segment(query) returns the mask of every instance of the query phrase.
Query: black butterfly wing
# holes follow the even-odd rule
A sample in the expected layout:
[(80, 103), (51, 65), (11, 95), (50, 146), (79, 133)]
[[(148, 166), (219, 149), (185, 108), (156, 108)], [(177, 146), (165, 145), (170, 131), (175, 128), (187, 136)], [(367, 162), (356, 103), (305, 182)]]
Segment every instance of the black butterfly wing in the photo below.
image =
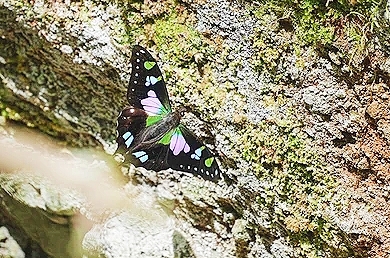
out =
[(145, 128), (148, 115), (144, 110), (134, 107), (126, 107), (119, 115), (117, 121), (117, 141), (118, 147), (116, 152), (121, 154), (127, 153), (130, 148), (134, 143), (138, 134)]
[(131, 106), (143, 109), (150, 115), (159, 115), (171, 112), (171, 108), (167, 90), (160, 70), (155, 59), (152, 56), (146, 49), (138, 45), (133, 47), (131, 60), (132, 70), (127, 93), (128, 100)]
[(216, 181), (220, 179), (220, 170), (216, 161), (216, 159), (208, 148), (202, 143), (197, 138), (192, 132), (183, 125), (180, 124), (171, 138), (170, 143), (170, 150), (168, 153), (167, 162), (170, 168), (175, 170), (187, 172), (198, 175), (207, 180)]
[(216, 181), (220, 179), (220, 170), (215, 158), (207, 147), (199, 141), (193, 133), (183, 125), (180, 124), (178, 127), (169, 132), (152, 148), (145, 150), (137, 151), (132, 153), (133, 158), (137, 159), (132, 161), (135, 166), (140, 166), (157, 171), (169, 168), (180, 171), (188, 172), (193, 174), (198, 175), (207, 180)]
[(137, 152), (134, 146), (143, 130), (147, 127), (159, 121), (167, 114), (171, 111), (167, 90), (160, 70), (156, 61), (147, 50), (140, 46), (136, 45), (133, 49), (131, 58), (132, 70), (127, 93), (127, 97), (131, 107), (125, 108), (120, 114), (118, 118), (117, 129), (118, 134), (117, 139), (118, 147), (116, 153), (121, 153), (135, 165), (143, 166), (150, 169), (154, 168), (157, 170), (167, 168), (166, 162), (163, 166), (161, 162), (157, 162), (158, 158), (163, 155), (160, 153), (167, 153), (162, 148), (158, 150), (153, 149), (142, 152)]
[(132, 149), (136, 137), (144, 127), (148, 116), (144, 110), (131, 107), (124, 110), (118, 118), (118, 148), (117, 152), (124, 154), (125, 159), (129, 161), (137, 167), (139, 166), (157, 171), (170, 168), (175, 170), (187, 172), (198, 175), (207, 180), (216, 181), (220, 178), (220, 170), (215, 158), (207, 147), (199, 141), (193, 133), (183, 125), (181, 125), (167, 133), (161, 140), (149, 148), (136, 150)]
[(134, 166), (139, 167), (143, 167), (149, 170), (153, 170), (157, 172), (161, 170), (168, 169), (169, 167), (168, 163), (167, 162), (167, 154), (169, 150), (168, 146), (162, 145), (157, 145), (153, 148), (142, 150), (132, 152), (130, 157), (129, 158)]
[(141, 135), (147, 124), (148, 114), (142, 109), (134, 107), (126, 107), (120, 114), (118, 118), (117, 129), (118, 134), (117, 139), (118, 149), (117, 147), (116, 153), (120, 153), (124, 156), (126, 161), (129, 161), (137, 167), (141, 166), (150, 169), (157, 171), (169, 168), (168, 164), (166, 161), (167, 154), (169, 150), (169, 145), (165, 145), (157, 143), (151, 148), (143, 149), (134, 149), (139, 141), (138, 136)]
[(160, 70), (157, 65), (156, 61), (149, 52), (140, 46), (134, 46), (131, 59), (132, 67), (132, 71), (127, 94), (127, 97), (131, 107), (126, 108), (119, 114), (117, 127), (118, 135), (117, 140), (118, 146), (117, 153), (123, 153), (125, 158), (136, 166), (140, 166), (157, 171), (169, 168), (181, 171), (188, 172), (198, 175), (208, 180), (217, 181), (220, 177), (220, 171), (215, 158), (207, 147), (199, 141), (193, 133), (181, 124), (177, 127), (167, 133), (160, 141), (146, 147), (142, 147), (142, 141), (145, 130), (152, 129), (148, 127), (159, 121), (171, 111), (167, 90)]

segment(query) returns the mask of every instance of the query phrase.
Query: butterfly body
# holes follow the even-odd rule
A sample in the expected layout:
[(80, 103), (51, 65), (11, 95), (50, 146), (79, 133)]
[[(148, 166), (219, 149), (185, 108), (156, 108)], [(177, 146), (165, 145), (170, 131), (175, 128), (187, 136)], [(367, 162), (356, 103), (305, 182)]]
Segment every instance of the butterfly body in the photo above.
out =
[(129, 151), (135, 151), (145, 149), (150, 149), (154, 147), (167, 133), (175, 128), (179, 125), (181, 117), (180, 113), (176, 111), (168, 114), (159, 121), (152, 125), (144, 128), (137, 134), (134, 140), (134, 145), (130, 146)]
[(128, 100), (131, 106), (124, 109), (119, 115), (117, 129), (118, 135), (117, 140), (118, 146), (117, 153), (123, 153), (126, 159), (136, 166), (140, 166), (157, 171), (170, 168), (199, 175), (205, 179), (215, 181), (220, 178), (220, 173), (218, 165), (208, 148), (197, 139), (190, 130), (185, 127), (180, 121), (184, 113), (185, 109), (180, 109), (172, 112), (167, 91), (160, 71), (154, 58), (143, 48), (139, 46), (135, 46), (133, 50), (131, 61), (132, 65), (132, 71), (127, 94)]

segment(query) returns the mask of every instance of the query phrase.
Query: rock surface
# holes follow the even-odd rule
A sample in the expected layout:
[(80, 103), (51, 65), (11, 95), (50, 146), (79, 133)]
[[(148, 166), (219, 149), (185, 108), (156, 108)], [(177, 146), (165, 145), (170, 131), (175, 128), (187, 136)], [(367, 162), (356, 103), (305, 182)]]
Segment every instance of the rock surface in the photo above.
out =
[[(390, 29), (389, 1), (307, 1), (303, 4), (287, 1), (268, 1), (264, 3), (249, 1), (115, 1), (25, 1), (5, 0), (0, 3), (0, 80), (1, 140), (0, 219), (7, 239), (13, 237), (22, 249), (9, 256), (70, 257), (90, 256), (119, 257), (387, 257), (390, 251), (389, 217), (390, 133), (390, 51), (389, 45)], [(130, 70), (129, 53), (135, 43), (145, 45), (158, 60), (164, 73), (173, 107), (183, 105), (194, 110), (183, 119), (219, 156), (226, 178), (216, 184), (170, 170), (157, 173), (143, 169), (123, 168), (119, 172), (113, 160), (96, 150), (112, 154), (115, 147), (115, 119), (120, 110), (126, 106), (125, 93)], [(34, 128), (70, 146), (95, 147), (81, 157), (76, 149), (61, 150), (58, 146), (46, 149), (47, 142), (35, 135), (20, 140), (11, 120)], [(121, 174), (126, 176), (118, 181), (109, 181)]]
[(0, 249), (0, 256), (5, 258), (9, 257), (20, 258), (24, 258), (25, 256), (24, 252), (22, 250), (18, 244), (9, 233), (8, 229), (5, 227), (0, 227), (0, 242), (1, 240)]

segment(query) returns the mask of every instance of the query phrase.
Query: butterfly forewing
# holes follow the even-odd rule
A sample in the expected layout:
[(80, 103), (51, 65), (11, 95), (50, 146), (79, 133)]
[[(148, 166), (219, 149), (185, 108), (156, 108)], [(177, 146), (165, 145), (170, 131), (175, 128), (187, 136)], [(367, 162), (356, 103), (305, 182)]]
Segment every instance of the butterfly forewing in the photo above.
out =
[(158, 115), (165, 114), (171, 111), (167, 90), (160, 70), (156, 61), (147, 50), (140, 46), (136, 45), (133, 49), (131, 58), (132, 70), (127, 95), (128, 100), (131, 106), (143, 109), (150, 115)]

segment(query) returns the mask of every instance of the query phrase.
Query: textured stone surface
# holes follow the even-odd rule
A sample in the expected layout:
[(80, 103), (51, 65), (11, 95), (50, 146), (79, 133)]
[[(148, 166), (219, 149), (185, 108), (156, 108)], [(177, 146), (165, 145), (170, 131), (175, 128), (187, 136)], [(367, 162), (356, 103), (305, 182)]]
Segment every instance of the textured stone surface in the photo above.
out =
[[(92, 152), (87, 154), (94, 161), (72, 168), (65, 166), (69, 161), (55, 158), (34, 163), (42, 154), (39, 145), (23, 148), (13, 145), (1, 157), (2, 172), (20, 171), (20, 163), (26, 172), (47, 176), (56, 184), (75, 185), (83, 201), (92, 202), (90, 206), (82, 204), (71, 205), (72, 194), (53, 195), (45, 181), (38, 182), (24, 178), (19, 185), (9, 174), (2, 185), (7, 207), (15, 207), (7, 224), (17, 223), (25, 235), (49, 254), (62, 251), (55, 236), (52, 243), (45, 241), (48, 230), (35, 231), (17, 219), (24, 216), (37, 217), (38, 225), (47, 225), (51, 220), (54, 229), (68, 230), (81, 227), (78, 245), (93, 222), (93, 228), (83, 239), (84, 251), (109, 257), (269, 257), (386, 257), (390, 250), (388, 186), (390, 180), (389, 39), (389, 2), (376, 6), (370, 1), (362, 5), (353, 1), (327, 1), (313, 5), (309, 0), (304, 7), (297, 5), (279, 11), (275, 6), (248, 1), (146, 1), (142, 3), (98, 1), (2, 1), (0, 8), (0, 100), (2, 132), (8, 137), (1, 148), (12, 141), (13, 134), (6, 126), (8, 120), (18, 121), (73, 145), (102, 147), (110, 154), (114, 148), (116, 115), (126, 105), (125, 94), (130, 66), (128, 62), (131, 45), (138, 43), (145, 45), (157, 58), (166, 78), (173, 106), (185, 105), (194, 111), (183, 119), (210, 146), (215, 145), (226, 179), (216, 184), (168, 170), (158, 173), (141, 169), (123, 169), (126, 179), (112, 188), (101, 179), (113, 177), (117, 170), (108, 166), (109, 162)], [(338, 19), (327, 13), (335, 34), (327, 43), (312, 44), (300, 38), (300, 26), (311, 12), (322, 10), (339, 11), (336, 7), (345, 4)], [(357, 15), (371, 5), (369, 16)], [(8, 158), (13, 153), (24, 159)], [(60, 235), (68, 240), (69, 231)], [(278, 5), (285, 7), (286, 1), (281, 1)], [(312, 37), (322, 34), (319, 29)], [(56, 173), (62, 177), (49, 177)], [(23, 149), (33, 149), (32, 154)]]
[(22, 250), (18, 244), (9, 233), (8, 229), (5, 227), (0, 227), (0, 242), (1, 240), (0, 249), (0, 256), (4, 258), (24, 258), (25, 254)]

